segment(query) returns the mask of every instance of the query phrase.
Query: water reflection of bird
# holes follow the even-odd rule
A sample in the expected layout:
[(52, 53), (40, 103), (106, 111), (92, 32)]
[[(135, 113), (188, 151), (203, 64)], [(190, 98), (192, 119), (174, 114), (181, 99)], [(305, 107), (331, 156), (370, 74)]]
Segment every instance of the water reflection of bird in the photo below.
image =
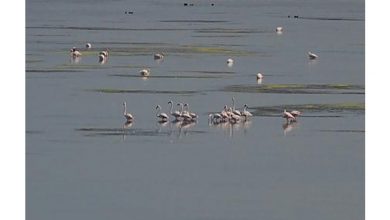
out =
[(134, 118), (132, 114), (131, 113), (127, 113), (127, 107), (126, 102), (123, 102), (124, 110), (123, 114), (127, 121), (128, 122), (132, 122)]
[(70, 59), (70, 63), (75, 64), (79, 63), (81, 60), (81, 56), (71, 56)]
[(285, 135), (291, 131), (298, 126), (298, 123), (296, 122), (289, 123), (287, 122), (282, 125), (284, 135)]
[(313, 60), (318, 58), (318, 55), (315, 54), (309, 51), (308, 54), (310, 60)]

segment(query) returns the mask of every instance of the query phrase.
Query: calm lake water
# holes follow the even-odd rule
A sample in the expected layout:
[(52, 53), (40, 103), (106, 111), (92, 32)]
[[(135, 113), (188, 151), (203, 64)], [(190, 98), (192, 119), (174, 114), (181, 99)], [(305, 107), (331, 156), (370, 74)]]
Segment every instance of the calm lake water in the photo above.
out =
[[(91, 1), (29, 0), (26, 4), (26, 189), (27, 219), (34, 220), (104, 219), (235, 220), (269, 219), (274, 220), (329, 220), (364, 219), (364, 144), (365, 138), (364, 91), (364, 0), (306, 0), (247, 1), (219, 0), (212, 1), (146, 0)], [(186, 125), (175, 123), (158, 124), (155, 116), (157, 103), (168, 113), (168, 100), (190, 104), (190, 109), (199, 115), (198, 122)], [(254, 116), (246, 123), (212, 125), (208, 124), (208, 113), (221, 111), (224, 105), (232, 106), (232, 96), (236, 101), (236, 108), (242, 109), (245, 103)], [(286, 125), (282, 115), (283, 109), (300, 110), (303, 114), (296, 123)], [(136, 117), (132, 124), (125, 125), (122, 101), (127, 101), (129, 111)], [(98, 52), (107, 48), (111, 51), (107, 63), (98, 64)], [(69, 51), (74, 46), (79, 48), (83, 54), (80, 60), (70, 60)], [(139, 70), (150, 67), (151, 75), (148, 79), (140, 78)], [(157, 52), (164, 52), (165, 56), (162, 62), (154, 61), (153, 54)], [(320, 59), (310, 61), (307, 56), (308, 50), (318, 54)], [(263, 82), (257, 82), (256, 75), (259, 71), (264, 74)], [(275, 33), (276, 26), (284, 26), (283, 34)], [(230, 67), (225, 63), (228, 58), (234, 58), (234, 64)], [(91, 50), (84, 49), (87, 42), (92, 44)], [(195, 6), (183, 6), (186, 2)]]

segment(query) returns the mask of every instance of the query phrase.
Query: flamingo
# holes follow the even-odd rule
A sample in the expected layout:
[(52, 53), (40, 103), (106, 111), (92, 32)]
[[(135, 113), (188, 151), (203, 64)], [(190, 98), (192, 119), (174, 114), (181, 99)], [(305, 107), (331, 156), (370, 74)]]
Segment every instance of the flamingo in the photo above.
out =
[(247, 118), (253, 116), (250, 112), (246, 110), (248, 107), (246, 103), (244, 106), (243, 112), (242, 110), (241, 115), (245, 117), (245, 120), (247, 120)]
[(157, 112), (156, 115), (160, 120), (161, 121), (165, 121), (169, 120), (169, 116), (165, 113), (160, 113), (161, 109), (161, 107), (162, 106), (158, 105), (156, 107)]
[(240, 116), (241, 116), (241, 112), (235, 109), (235, 100), (233, 96), (232, 98), (232, 102), (233, 106), (232, 109), (232, 113), (237, 115)]
[(91, 49), (92, 46), (91, 43), (87, 43), (86, 46), (87, 49)]
[(283, 116), (283, 118), (286, 118), (288, 124), (290, 121), (295, 121), (296, 119), (291, 113), (286, 111), (286, 109), (284, 109)]
[(297, 110), (294, 110), (290, 112), (294, 117), (300, 116), (302, 113), (301, 112)]
[(74, 47), (69, 51), (72, 53), (70, 53), (72, 57), (80, 57), (82, 55), (81, 52), (80, 53), (76, 47)]
[(126, 102), (123, 102), (124, 109), (124, 113), (123, 114), (127, 121), (128, 122), (132, 122), (132, 121), (134, 118), (132, 114), (131, 113), (127, 113), (127, 109)]
[(175, 117), (176, 120), (179, 120), (181, 116), (181, 113), (178, 111), (177, 110), (173, 112), (173, 103), (171, 100), (167, 103), (170, 104), (170, 114)]
[(99, 57), (99, 63), (105, 63), (107, 61), (109, 54), (108, 49), (107, 49), (104, 51), (99, 52), (98, 59)]
[(227, 62), (228, 66), (232, 66), (234, 62), (235, 61), (231, 58), (230, 58), (226, 60), (228, 61)]
[(263, 78), (263, 74), (261, 73), (257, 73), (257, 75), (256, 76), (258, 80), (261, 80)]
[(189, 122), (187, 121), (192, 121), (193, 119), (191, 115), (190, 116), (189, 112), (184, 110), (184, 106), (183, 103), (179, 103), (176, 105), (181, 106), (181, 112), (180, 110), (181, 118), (183, 118), (183, 120)]
[(193, 118), (191, 119), (196, 119), (198, 116), (194, 113), (189, 111), (189, 105), (190, 104), (186, 103), (185, 102), (184, 107), (187, 107), (187, 110), (188, 114)]
[(312, 60), (319, 58), (317, 57), (319, 56), (311, 52), (308, 52), (309, 59)]
[(104, 57), (108, 58), (109, 54), (109, 53), (108, 49), (105, 50), (100, 52), (99, 55), (103, 55)]
[(230, 113), (229, 116), (229, 120), (231, 123), (235, 123), (239, 122), (241, 118), (240, 116), (235, 114), (232, 112), (232, 108), (229, 108), (228, 114), (229, 113)]
[(276, 32), (278, 33), (282, 33), (283, 31), (283, 27), (279, 26), (277, 27), (276, 28)]
[(164, 54), (162, 53), (158, 53), (154, 54), (154, 59), (156, 60), (160, 60), (164, 58)]
[(229, 117), (229, 115), (227, 109), (227, 105), (225, 105), (223, 110), (222, 110), (220, 114), (221, 114), (223, 121), (226, 121)]
[(140, 72), (141, 75), (145, 77), (149, 76), (150, 74), (150, 69), (142, 69)]

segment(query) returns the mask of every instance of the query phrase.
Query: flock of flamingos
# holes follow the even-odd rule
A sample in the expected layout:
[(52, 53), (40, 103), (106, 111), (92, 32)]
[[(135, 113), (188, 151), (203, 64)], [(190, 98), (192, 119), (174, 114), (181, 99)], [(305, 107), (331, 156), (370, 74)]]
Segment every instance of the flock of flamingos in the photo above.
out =
[[(219, 112), (209, 114), (209, 123), (216, 125), (223, 123), (235, 124), (239, 122), (245, 122), (251, 118), (252, 114), (247, 110), (248, 106), (245, 104), (242, 111), (235, 109), (235, 100), (233, 96), (232, 101), (232, 106), (225, 105), (223, 109)], [(199, 116), (195, 113), (190, 111), (188, 103), (177, 103), (178, 109), (173, 111), (173, 101), (169, 101), (170, 109), (169, 114), (167, 113), (161, 112), (161, 105), (156, 105), (156, 117), (159, 123), (163, 123), (168, 122), (172, 117), (174, 122), (179, 122), (186, 124), (195, 123)], [(286, 125), (297, 121), (297, 117), (301, 115), (301, 112), (296, 110), (291, 111), (283, 110), (282, 117), (286, 119)], [(98, 61), (103, 64), (107, 62), (109, 55), (109, 50), (107, 49), (98, 53)], [(133, 123), (134, 117), (131, 113), (127, 112), (126, 102), (123, 102), (123, 107), (124, 109), (123, 114), (126, 120), (126, 123)], [(83, 54), (74, 46), (70, 51), (71, 59), (74, 61), (80, 58)], [(148, 77), (151, 73), (150, 69), (143, 69), (139, 72), (142, 77)], [(155, 60), (160, 60), (164, 59), (164, 53), (157, 53), (153, 55)], [(308, 52), (308, 58), (312, 60), (317, 59), (317, 55), (311, 52)], [(234, 60), (230, 58), (226, 60), (228, 66), (232, 66), (234, 61)], [(281, 27), (277, 27), (276, 32), (280, 35), (284, 29)], [(258, 80), (263, 78), (263, 74), (258, 72), (256, 76)], [(92, 48), (92, 44), (88, 43), (85, 46), (87, 50)]]

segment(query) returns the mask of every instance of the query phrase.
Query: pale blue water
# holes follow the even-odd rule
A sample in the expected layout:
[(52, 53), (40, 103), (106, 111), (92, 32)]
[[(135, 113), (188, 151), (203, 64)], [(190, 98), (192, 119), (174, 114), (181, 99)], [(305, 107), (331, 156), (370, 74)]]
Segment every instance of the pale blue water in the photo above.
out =
[[(248, 123), (231, 126), (209, 126), (207, 120), (208, 113), (222, 110), (224, 105), (231, 105), (231, 97), (235, 96), (237, 108), (248, 104), (252, 113), (256, 107), (310, 104), (364, 103), (364, 94), (308, 94), (224, 92), (226, 86), (236, 85), (244, 87), (257, 85), (255, 74), (262, 71), (265, 75), (262, 85), (279, 84), (343, 84), (364, 86), (364, 2), (348, 0), (317, 1), (214, 1), (215, 6), (209, 5), (212, 1), (192, 1), (196, 5), (184, 7), (184, 1), (169, 0), (159, 1), (43, 1), (33, 0), (26, 2), (26, 128), (26, 189), (27, 219), (146, 219), (246, 219), (293, 219), (306, 220), (364, 219), (364, 111), (305, 112), (291, 131), (283, 131), (284, 119), (280, 117), (282, 109), (273, 116), (256, 115)], [(198, 122), (187, 128), (168, 123), (165, 127), (156, 123), (155, 107), (158, 103), (168, 112), (168, 100), (190, 103), (191, 110), (199, 114)], [(131, 127), (123, 129), (122, 101), (127, 101), (129, 110), (136, 117)], [(68, 51), (74, 46), (81, 48), (83, 55), (79, 63), (71, 64)], [(97, 53), (104, 48), (110, 48), (110, 58), (105, 65), (98, 64)], [(149, 67), (153, 75), (144, 81), (138, 75), (138, 70)], [(120, 93), (101, 93), (98, 89), (119, 89), (140, 92)], [(161, 64), (153, 60), (153, 52), (167, 53)], [(306, 51), (313, 51), (321, 57), (315, 61), (308, 61)], [(276, 26), (284, 26), (284, 33), (278, 36), (274, 30)], [(230, 69), (225, 62), (230, 56), (236, 61)], [(88, 42), (92, 43), (92, 51), (85, 51), (84, 45)], [(287, 17), (297, 15), (298, 19)], [(134, 11), (131, 15), (124, 11)]]

